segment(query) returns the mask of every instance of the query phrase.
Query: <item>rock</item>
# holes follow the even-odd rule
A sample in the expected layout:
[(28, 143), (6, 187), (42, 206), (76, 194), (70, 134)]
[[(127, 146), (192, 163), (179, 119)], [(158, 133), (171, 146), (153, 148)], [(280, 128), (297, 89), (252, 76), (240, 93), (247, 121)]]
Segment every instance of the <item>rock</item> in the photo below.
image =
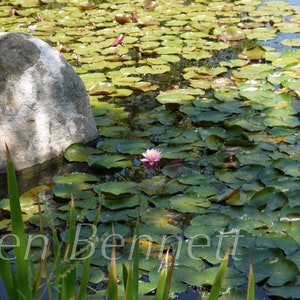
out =
[(74, 143), (87, 143), (97, 138), (98, 134), (89, 101), (88, 94), (82, 81), (70, 65), (59, 52), (43, 41), (27, 34), (19, 33), (0, 33), (0, 166), (0, 173), (6, 172), (6, 157), (5, 142), (8, 146), (17, 171), (40, 164), (62, 154), (68, 146)]

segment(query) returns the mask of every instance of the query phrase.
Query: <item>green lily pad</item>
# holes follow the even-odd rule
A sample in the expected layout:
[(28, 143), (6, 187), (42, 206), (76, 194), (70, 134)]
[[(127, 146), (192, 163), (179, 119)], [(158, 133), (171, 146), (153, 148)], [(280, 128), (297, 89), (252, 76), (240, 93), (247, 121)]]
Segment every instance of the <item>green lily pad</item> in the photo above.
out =
[[(178, 234), (182, 231), (181, 230), (179, 226), (174, 225), (174, 220), (176, 216), (177, 215), (173, 212), (169, 211), (164, 208), (150, 208), (140, 213), (142, 222), (146, 224), (148, 228), (145, 228), (147, 233), (150, 233), (149, 229), (151, 228), (151, 232), (155, 233), (164, 234)], [(142, 232), (142, 227), (141, 230)]]
[(291, 298), (297, 298), (298, 296), (300, 285), (300, 276), (297, 276), (295, 280), (291, 283), (286, 284), (282, 286), (273, 286), (265, 285), (265, 288), (268, 292), (269, 293), (276, 296), (281, 297), (285, 299)]
[(137, 183), (128, 181), (123, 181), (125, 182), (107, 182), (93, 186), (93, 190), (99, 194), (103, 193), (107, 196), (121, 196), (119, 197), (127, 196), (131, 194), (135, 194), (136, 192)]
[(195, 171), (189, 171), (182, 173), (177, 179), (180, 183), (189, 185), (193, 185), (198, 184), (206, 179), (207, 177), (203, 174), (199, 172)]
[(113, 154), (103, 154), (99, 155), (91, 155), (89, 158), (88, 164), (92, 167), (104, 168), (108, 169), (115, 168), (125, 168), (130, 166), (131, 162), (127, 157), (123, 155)]
[(300, 39), (296, 39), (298, 38), (294, 39), (286, 39), (281, 41), (282, 44), (286, 46), (299, 47), (300, 45)]
[(298, 246), (296, 241), (294, 239), (287, 235), (283, 234), (270, 233), (267, 235), (257, 237), (256, 241), (256, 245), (259, 247), (273, 248), (277, 248), (281, 249), (287, 254), (291, 253), (297, 250)]
[(153, 148), (155, 145), (150, 142), (141, 140), (121, 140), (118, 145), (117, 148), (117, 150), (121, 153), (127, 153), (132, 155), (137, 154), (141, 155), (144, 151), (150, 148)]
[(146, 66), (138, 67), (136, 70), (137, 73), (142, 74), (162, 74), (170, 71), (170, 67), (166, 65), (153, 65), (152, 67), (148, 66)]
[[(127, 197), (121, 194), (117, 199), (105, 199), (102, 201), (101, 202), (102, 205), (108, 209), (114, 210), (119, 209), (123, 209), (128, 208), (135, 207), (141, 204), (141, 198), (137, 195), (135, 195), (131, 197)], [(127, 195), (127, 194), (128, 193), (124, 194)]]
[(150, 179), (146, 179), (139, 183), (138, 188), (149, 196), (159, 194), (159, 195), (164, 194), (168, 194), (166, 190), (167, 188), (167, 182), (166, 177), (162, 176), (156, 176)]
[[(269, 210), (273, 210), (278, 209), (282, 207), (286, 204), (288, 200), (286, 196), (281, 192), (269, 187), (267, 187), (258, 192), (254, 194), (251, 200), (250, 204), (255, 207), (262, 209)], [(270, 197), (272, 197), (272, 201), (270, 201)]]
[(265, 78), (273, 71), (274, 67), (269, 65), (263, 64), (251, 64), (253, 65), (249, 65), (239, 68), (238, 70), (234, 70), (233, 73), (232, 73), (235, 78), (242, 79), (242, 78), (247, 79), (263, 79)]
[(207, 208), (212, 204), (207, 199), (203, 198), (201, 199), (200, 197), (189, 195), (180, 195), (172, 197), (169, 201), (171, 208), (180, 212), (185, 212), (194, 213), (198, 212), (203, 211), (203, 208)]
[(108, 126), (110, 127), (105, 127), (101, 128), (100, 133), (101, 136), (112, 138), (119, 138), (126, 137), (130, 132), (130, 128), (122, 126)]
[(171, 103), (181, 104), (187, 101), (193, 100), (195, 96), (189, 95), (185, 92), (187, 91), (181, 90), (169, 90), (171, 91), (162, 92), (157, 96), (157, 100), (162, 104), (166, 104)]
[(94, 154), (98, 154), (101, 152), (97, 150), (97, 149), (89, 147), (84, 147), (83, 145), (79, 144), (74, 144), (72, 145), (65, 150), (64, 157), (69, 161), (84, 162), (88, 162), (89, 158), (89, 156)]
[(116, 88), (113, 84), (105, 82), (98, 82), (92, 86), (89, 90), (89, 94), (92, 95), (104, 95), (111, 94), (114, 92), (116, 92)]

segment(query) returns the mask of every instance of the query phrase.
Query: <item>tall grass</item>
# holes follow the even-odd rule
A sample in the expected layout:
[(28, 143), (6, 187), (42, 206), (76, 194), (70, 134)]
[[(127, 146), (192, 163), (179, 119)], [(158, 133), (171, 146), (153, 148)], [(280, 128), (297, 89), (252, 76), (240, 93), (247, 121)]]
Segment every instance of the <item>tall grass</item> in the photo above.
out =
[(8, 295), (10, 299), (15, 299), (17, 300), (22, 299), (29, 300), (33, 298), (30, 278), (28, 259), (25, 259), (27, 242), (19, 199), (19, 194), (16, 176), (13, 164), (9, 150), (6, 145), (7, 157), (7, 171), (8, 193), (10, 201), (11, 215), (12, 236), (14, 241), (13, 245), (15, 245), (14, 249), (15, 271), (14, 271), (4, 250), (1, 247), (1, 252), (2, 256), (0, 262), (0, 270), (2, 279)]
[[(42, 259), (36, 269), (27, 252), (27, 237), (25, 231), (20, 202), (16, 174), (8, 147), (7, 150), (7, 171), (8, 193), (10, 205), (12, 231), (10, 235), (13, 239), (11, 246), (13, 249), (13, 257), (9, 257), (1, 246), (0, 269), (0, 275), (6, 291), (8, 298), (12, 300), (22, 300), (41, 299), (43, 293), (48, 293), (49, 300), (56, 299), (62, 300), (71, 299), (85, 300), (87, 296), (87, 290), (90, 266), (90, 257), (85, 260), (83, 267), (81, 282), (79, 283), (76, 276), (76, 260), (71, 258), (74, 252), (76, 229), (76, 217), (74, 204), (74, 200), (71, 199), (70, 214), (67, 229), (69, 238), (65, 248), (60, 241), (54, 225), (52, 225), (52, 234), (51, 241), (53, 249), (53, 261), (50, 268), (46, 260)], [(96, 225), (100, 211), (100, 205), (93, 224)], [(46, 275), (46, 279), (42, 281), (42, 273)], [(45, 280), (45, 286), (41, 287), (41, 282)], [(40, 223), (40, 231), (42, 232), (43, 225)], [(89, 251), (90, 243), (87, 249)], [(42, 222), (42, 217), (39, 221)]]

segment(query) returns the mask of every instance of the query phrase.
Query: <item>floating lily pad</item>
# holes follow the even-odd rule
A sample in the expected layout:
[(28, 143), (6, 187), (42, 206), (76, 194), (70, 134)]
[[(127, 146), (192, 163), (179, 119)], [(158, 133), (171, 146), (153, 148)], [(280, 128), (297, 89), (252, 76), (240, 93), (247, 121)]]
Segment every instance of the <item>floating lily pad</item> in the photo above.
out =
[(194, 96), (190, 95), (187, 94), (186, 91), (182, 90), (174, 90), (176, 91), (159, 92), (161, 93), (157, 96), (157, 100), (162, 104), (166, 104), (171, 103), (181, 104), (185, 102), (185, 101), (189, 101), (194, 99)]
[(67, 149), (64, 154), (64, 156), (68, 161), (87, 162), (88, 162), (89, 158), (90, 155), (95, 154), (99, 154), (100, 152), (101, 151), (97, 151), (95, 148), (87, 147), (82, 146), (84, 145), (78, 144), (74, 144), (67, 148)]
[(178, 234), (182, 231), (181, 230), (179, 226), (174, 225), (175, 221), (174, 220), (176, 216), (177, 215), (173, 212), (169, 211), (164, 208), (154, 208), (150, 209), (150, 208), (140, 213), (141, 214), (142, 223), (143, 221), (147, 226), (147, 233), (149, 233), (149, 228), (151, 228), (151, 232), (155, 233), (164, 234)]
[(166, 190), (167, 188), (166, 183), (167, 185), (167, 182), (166, 177), (162, 176), (155, 176), (154, 178), (148, 179), (143, 180), (138, 186), (139, 189), (148, 195), (165, 194), (167, 193), (168, 194)]
[(136, 72), (140, 74), (162, 74), (170, 71), (170, 67), (166, 65), (153, 65), (152, 67), (148, 66), (143, 66), (136, 69)]
[(93, 167), (97, 167), (109, 169), (114, 168), (123, 168), (127, 167), (131, 165), (131, 161), (125, 156), (116, 154), (103, 154), (99, 155), (93, 155), (89, 157), (89, 162), (88, 160), (89, 165)]
[(116, 88), (113, 84), (105, 82), (99, 82), (95, 84), (90, 88), (89, 93), (91, 95), (104, 95), (111, 94), (114, 92), (116, 92)]
[(136, 154), (140, 154), (140, 155), (146, 150), (150, 148), (153, 148), (155, 145), (150, 142), (141, 140), (124, 140), (120, 141), (117, 147), (117, 150), (121, 153)]
[(202, 211), (204, 207), (205, 208), (209, 207), (211, 203), (206, 199), (195, 196), (187, 195), (180, 195), (173, 197), (169, 200), (171, 208), (181, 212), (185, 212), (194, 213)]
[(251, 64), (253, 65), (249, 65), (245, 66), (233, 71), (233, 76), (238, 79), (244, 78), (245, 79), (262, 79), (267, 77), (272, 71), (274, 67), (269, 65), (261, 64)]
[(98, 193), (102, 193), (108, 196), (110, 195), (119, 196), (127, 196), (136, 192), (137, 183), (128, 181), (124, 182), (107, 182), (93, 186), (94, 191)]

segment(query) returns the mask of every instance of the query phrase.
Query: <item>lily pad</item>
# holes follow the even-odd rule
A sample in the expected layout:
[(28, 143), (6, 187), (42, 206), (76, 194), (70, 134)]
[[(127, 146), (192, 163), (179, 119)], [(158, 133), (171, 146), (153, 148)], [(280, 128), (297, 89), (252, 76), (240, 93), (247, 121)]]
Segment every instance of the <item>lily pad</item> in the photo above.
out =
[(137, 183), (128, 181), (124, 182), (107, 182), (93, 186), (94, 191), (100, 194), (102, 193), (108, 196), (110, 195), (117, 196), (127, 196), (131, 194), (135, 194), (136, 192)]
[(103, 154), (99, 155), (91, 155), (88, 162), (90, 166), (94, 167), (110, 169), (113, 168), (123, 168), (127, 167), (131, 165), (131, 161), (125, 156), (124, 155), (112, 154)]
[(207, 208), (212, 204), (207, 199), (194, 196), (190, 195), (180, 195), (170, 198), (169, 203), (170, 201), (170, 207), (180, 212), (185, 212), (194, 213), (199, 212), (203, 210), (203, 208)]

